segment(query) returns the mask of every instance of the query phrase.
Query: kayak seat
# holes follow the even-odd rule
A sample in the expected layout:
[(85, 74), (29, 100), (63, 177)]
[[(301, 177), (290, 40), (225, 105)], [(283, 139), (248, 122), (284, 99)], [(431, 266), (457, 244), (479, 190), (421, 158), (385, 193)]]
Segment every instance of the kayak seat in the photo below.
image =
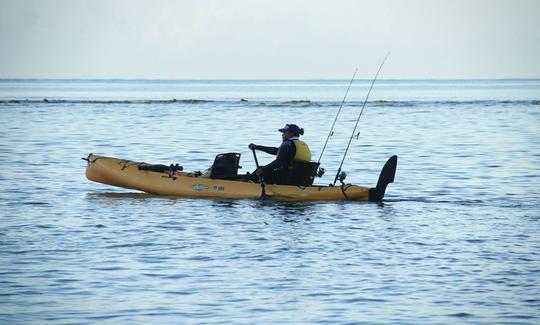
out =
[(238, 175), (238, 169), (241, 168), (239, 165), (241, 154), (237, 153), (223, 153), (216, 156), (213, 164), (211, 168), (210, 178), (215, 179), (237, 180), (245, 177), (245, 175)]
[(292, 167), (289, 171), (286, 184), (290, 185), (305, 186), (311, 186), (313, 183), (320, 163), (314, 162), (310, 162), (296, 161), (292, 163)]

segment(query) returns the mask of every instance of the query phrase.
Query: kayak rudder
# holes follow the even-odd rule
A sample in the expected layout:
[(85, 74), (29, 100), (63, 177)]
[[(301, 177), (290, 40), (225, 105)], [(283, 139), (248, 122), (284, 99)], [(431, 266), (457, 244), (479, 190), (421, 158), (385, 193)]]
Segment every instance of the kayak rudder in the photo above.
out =
[(386, 188), (388, 184), (394, 181), (397, 166), (397, 162), (398, 158), (397, 155), (392, 155), (387, 161), (383, 167), (379, 176), (377, 184), (375, 188), (370, 188), (369, 193), (369, 201), (376, 202), (381, 202), (384, 196)]

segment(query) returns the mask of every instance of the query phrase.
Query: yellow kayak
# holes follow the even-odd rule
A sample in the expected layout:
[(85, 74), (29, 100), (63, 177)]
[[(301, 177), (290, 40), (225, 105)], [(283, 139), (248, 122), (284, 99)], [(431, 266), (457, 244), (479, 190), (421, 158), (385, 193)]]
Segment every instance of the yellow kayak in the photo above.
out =
[(202, 176), (198, 173), (189, 173), (172, 169), (168, 170), (158, 170), (150, 168), (152, 164), (90, 154), (85, 160), (87, 160), (86, 176), (89, 180), (100, 183), (125, 188), (139, 190), (152, 194), (172, 196), (238, 199), (255, 199), (264, 196), (279, 200), (305, 201), (310, 200), (343, 200), (366, 201), (382, 201), (387, 184), (393, 182), (397, 161), (397, 156), (393, 156), (389, 159), (380, 175), (378, 184), (375, 188), (346, 184), (331, 186), (314, 185), (308, 186), (262, 184), (238, 180), (234, 180), (210, 178)]

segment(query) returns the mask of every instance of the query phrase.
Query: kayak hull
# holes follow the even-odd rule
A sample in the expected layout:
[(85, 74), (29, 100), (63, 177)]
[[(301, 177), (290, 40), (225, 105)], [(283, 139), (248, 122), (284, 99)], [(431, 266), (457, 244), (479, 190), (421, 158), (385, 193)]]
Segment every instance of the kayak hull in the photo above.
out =
[[(260, 198), (263, 192), (261, 184), (249, 182), (197, 177), (190, 173), (180, 172), (174, 174), (138, 169), (142, 165), (149, 165), (145, 163), (90, 154), (87, 159), (86, 177), (92, 181), (113, 186), (137, 190), (153, 194), (170, 196), (238, 199), (253, 199)], [(278, 200), (305, 201), (325, 200), (334, 201), (342, 200), (369, 201), (375, 190), (367, 187), (348, 184), (337, 186), (320, 186), (316, 185), (304, 187), (300, 186), (266, 184), (264, 189), (267, 197)]]

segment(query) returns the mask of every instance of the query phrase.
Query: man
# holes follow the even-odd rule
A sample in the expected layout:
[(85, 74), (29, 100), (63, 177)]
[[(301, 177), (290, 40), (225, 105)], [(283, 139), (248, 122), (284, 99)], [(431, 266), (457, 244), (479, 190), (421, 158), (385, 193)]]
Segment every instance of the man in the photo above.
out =
[(277, 156), (276, 159), (267, 165), (259, 167), (252, 175), (249, 179), (255, 182), (259, 182), (259, 177), (263, 177), (265, 182), (271, 184), (286, 184), (289, 172), (294, 161), (300, 161), (309, 162), (311, 159), (311, 153), (307, 144), (299, 139), (299, 136), (304, 134), (304, 130), (293, 124), (287, 124), (282, 128), (277, 131), (282, 132), (282, 138), (283, 142), (279, 148), (262, 146), (251, 143), (248, 148), (252, 150), (259, 150)]

